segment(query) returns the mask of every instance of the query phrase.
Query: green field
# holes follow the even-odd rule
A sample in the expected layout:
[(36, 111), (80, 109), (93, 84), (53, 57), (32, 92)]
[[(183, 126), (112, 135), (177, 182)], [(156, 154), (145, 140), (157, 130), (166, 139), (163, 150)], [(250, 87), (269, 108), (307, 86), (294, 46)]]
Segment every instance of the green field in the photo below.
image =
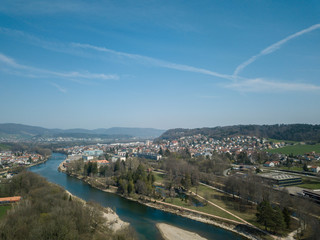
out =
[(153, 173), (155, 177), (155, 182), (159, 183), (163, 183), (165, 174), (164, 174), (153, 172)]
[(313, 145), (307, 145), (309, 144), (304, 145), (298, 144), (291, 146), (287, 146), (282, 148), (267, 150), (270, 153), (281, 153), (289, 155), (289, 154), (298, 155), (302, 155), (309, 152), (315, 151), (316, 153), (320, 153), (320, 143)]
[(0, 151), (6, 151), (11, 149), (11, 147), (7, 145), (3, 144), (0, 144)]
[(2, 219), (5, 215), (7, 211), (8, 210), (12, 207), (9, 205), (3, 205), (5, 206), (0, 206), (0, 219)]
[(299, 143), (295, 141), (285, 140), (273, 139), (269, 138), (268, 141), (270, 142), (277, 143), (282, 142), (296, 144), (294, 143)]
[(294, 166), (290, 167), (283, 166), (279, 167), (279, 169), (285, 170), (296, 171), (304, 173), (302, 172), (304, 172), (303, 167), (304, 166)]
[(320, 181), (318, 181), (313, 179), (307, 178), (309, 179), (305, 178), (303, 180), (303, 184), (297, 185), (299, 187), (313, 190), (316, 189), (320, 189)]
[(229, 219), (236, 221), (241, 221), (220, 209), (209, 204), (206, 205), (201, 207), (200, 206), (198, 207), (191, 205), (183, 200), (183, 201), (179, 198), (172, 198), (174, 199), (168, 198), (166, 201), (166, 202), (171, 204), (189, 209), (190, 209), (217, 216)]
[[(233, 199), (232, 196), (220, 192), (210, 188), (203, 185), (199, 185), (198, 190), (198, 194), (203, 197), (207, 199), (220, 207), (221, 207), (227, 210), (241, 218), (253, 224), (256, 224), (256, 208), (255, 206), (251, 207), (245, 205), (243, 210), (240, 206), (238, 202), (238, 201)], [(234, 219), (231, 215), (225, 217), (230, 219)], [(196, 193), (196, 189), (194, 186), (191, 190)], [(225, 211), (224, 214), (226, 214)]]

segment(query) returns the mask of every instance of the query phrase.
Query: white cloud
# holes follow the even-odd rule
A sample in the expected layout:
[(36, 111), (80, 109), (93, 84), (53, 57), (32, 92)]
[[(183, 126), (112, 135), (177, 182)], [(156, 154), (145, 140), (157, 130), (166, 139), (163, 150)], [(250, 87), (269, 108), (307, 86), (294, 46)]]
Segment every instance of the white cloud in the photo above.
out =
[(54, 82), (50, 82), (50, 84), (59, 90), (60, 92), (64, 93), (68, 92), (66, 91), (68, 90), (55, 83)]
[(19, 68), (21, 69), (26, 68), (22, 65), (18, 64), (14, 61), (15, 60), (1, 53), (0, 54), (0, 62), (3, 62), (5, 64), (15, 68)]
[(320, 86), (314, 85), (313, 84), (299, 83), (278, 82), (265, 80), (265, 79), (258, 78), (256, 79), (250, 79), (239, 82), (235, 82), (231, 84), (225, 85), (225, 87), (236, 90), (242, 92), (282, 92), (293, 91), (297, 92), (306, 91), (320, 91)]
[[(238, 66), (233, 75), (223, 74), (205, 69), (187, 65), (174, 63), (142, 55), (117, 51), (103, 47), (96, 46), (88, 44), (76, 43), (65, 44), (57, 42), (51, 42), (43, 40), (22, 31), (4, 28), (0, 28), (0, 32), (9, 35), (26, 39), (31, 43), (51, 50), (75, 54), (81, 53), (80, 49), (97, 51), (103, 53), (112, 54), (116, 56), (134, 60), (140, 63), (164, 68), (173, 69), (180, 71), (198, 73), (233, 81), (225, 87), (243, 92), (282, 91), (318, 91), (320, 87), (316, 85), (304, 83), (296, 83), (272, 81), (265, 80), (264, 78), (250, 79), (238, 76), (237, 75), (239, 72), (262, 56), (269, 54), (279, 49), (284, 44), (290, 40), (297, 37), (320, 28), (320, 24), (316, 24), (310, 27), (291, 35), (284, 39), (263, 49), (258, 55), (253, 56)], [(29, 66), (19, 64), (13, 59), (5, 55), (0, 53), (0, 64), (3, 63), (16, 71), (11, 71), (12, 74), (18, 74), (36, 78), (37, 77), (55, 77), (64, 78), (78, 83), (89, 84), (82, 79), (116, 80), (120, 78), (115, 74), (102, 74), (86, 72), (59, 72), (36, 68)], [(9, 71), (9, 69), (2, 69), (2, 71)]]
[(114, 74), (113, 74), (91, 73), (87, 71), (85, 72), (60, 72), (37, 68), (25, 65), (18, 64), (15, 60), (1, 53), (0, 54), (0, 64), (2, 63), (8, 67), (9, 67), (20, 70), (21, 70), (29, 75), (27, 76), (38, 77), (58, 77), (68, 79), (76, 79), (80, 78), (85, 79), (111, 80), (115, 80), (119, 79), (118, 75)]
[(122, 52), (117, 51), (110, 49), (102, 47), (94, 46), (89, 44), (73, 43), (72, 42), (71, 46), (84, 49), (89, 49), (97, 51), (102, 52), (113, 54), (122, 57), (133, 59), (137, 61), (155, 66), (160, 67), (182, 71), (198, 73), (204, 74), (229, 80), (233, 80), (235, 78), (231, 75), (223, 74), (205, 69), (195, 67), (187, 65), (173, 63), (154, 58), (149, 57), (141, 55)]
[(233, 75), (236, 77), (241, 71), (249, 65), (254, 62), (259, 58), (265, 55), (267, 55), (279, 49), (280, 49), (281, 46), (289, 41), (302, 35), (310, 32), (320, 28), (320, 24), (316, 24), (309, 27), (291, 35), (269, 46), (261, 51), (260, 52), (259, 54), (253, 56), (244, 62), (237, 66), (237, 67), (235, 70)]

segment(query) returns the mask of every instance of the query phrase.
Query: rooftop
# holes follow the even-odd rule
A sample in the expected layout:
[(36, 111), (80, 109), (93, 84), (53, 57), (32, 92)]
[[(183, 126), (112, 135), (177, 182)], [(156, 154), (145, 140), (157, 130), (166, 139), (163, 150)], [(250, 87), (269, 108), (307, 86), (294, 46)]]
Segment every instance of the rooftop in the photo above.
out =
[(300, 177), (292, 175), (281, 173), (263, 173), (265, 174), (260, 174), (261, 177), (270, 178), (270, 179), (279, 180), (284, 180), (291, 179), (300, 178)]

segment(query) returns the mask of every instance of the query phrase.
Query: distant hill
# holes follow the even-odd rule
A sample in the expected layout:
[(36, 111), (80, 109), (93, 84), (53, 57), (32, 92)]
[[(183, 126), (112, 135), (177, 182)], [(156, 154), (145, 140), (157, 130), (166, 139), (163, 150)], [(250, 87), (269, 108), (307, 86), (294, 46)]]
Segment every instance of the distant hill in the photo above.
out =
[(107, 129), (103, 128), (93, 130), (83, 129), (69, 129), (65, 130), (61, 129), (50, 129), (34, 126), (19, 124), (9, 123), (5, 123), (0, 125), (0, 137), (6, 138), (23, 139), (27, 139), (41, 137), (64, 137), (87, 138), (102, 138), (111, 139), (138, 138), (155, 138), (160, 136), (166, 130), (162, 130), (150, 128), (128, 128), (116, 127)]
[(13, 136), (17, 138), (29, 138), (38, 135), (43, 135), (41, 136), (50, 135), (54, 133), (59, 130), (52, 130), (40, 127), (25, 125), (21, 124), (7, 123), (3, 123), (5, 124), (0, 124), (0, 137), (13, 137)]
[(185, 129), (172, 129), (168, 130), (161, 135), (156, 141), (177, 139), (181, 137), (190, 136), (198, 134), (218, 139), (239, 135), (245, 135), (276, 139), (298, 141), (307, 141), (320, 142), (320, 125), (302, 124), (278, 124), (274, 125), (240, 125), (221, 127), (207, 128)]
[(151, 137), (154, 138), (158, 137), (166, 131), (164, 130), (157, 129), (151, 128), (130, 128), (116, 127), (112, 127), (114, 128), (104, 129), (99, 129), (93, 130), (97, 133), (102, 134), (114, 135), (112, 134), (121, 135), (129, 135), (138, 137), (145, 138)]

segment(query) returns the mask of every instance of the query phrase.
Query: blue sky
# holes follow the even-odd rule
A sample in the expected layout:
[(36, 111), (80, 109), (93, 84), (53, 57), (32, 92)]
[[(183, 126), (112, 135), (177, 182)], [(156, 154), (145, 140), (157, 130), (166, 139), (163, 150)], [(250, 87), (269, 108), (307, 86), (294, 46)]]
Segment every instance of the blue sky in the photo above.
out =
[(208, 127), (242, 124), (305, 123), (320, 124), (320, 1), (291, 1), (254, 0), (218, 1), (209, 0), (193, 1), (139, 1), (87, 1), (75, 0), (39, 1), (2, 0), (0, 7), (0, 123), (10, 122), (41, 126), (51, 128), (95, 128), (120, 126), (127, 127), (151, 127), (165, 129), (181, 127), (185, 128)]

